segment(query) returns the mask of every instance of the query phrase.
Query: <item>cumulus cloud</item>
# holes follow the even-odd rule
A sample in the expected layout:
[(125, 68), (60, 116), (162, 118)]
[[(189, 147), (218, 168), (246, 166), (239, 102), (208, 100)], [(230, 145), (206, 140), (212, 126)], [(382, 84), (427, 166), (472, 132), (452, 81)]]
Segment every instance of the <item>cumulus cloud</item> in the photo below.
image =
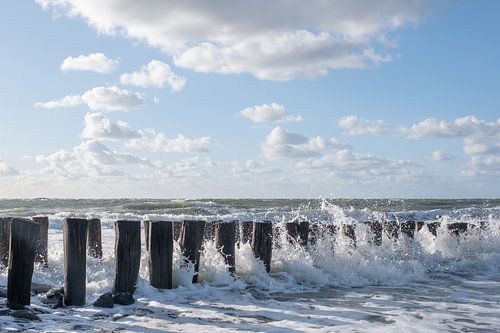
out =
[(459, 138), (463, 140), (465, 153), (471, 156), (471, 160), (466, 166), (463, 174), (472, 175), (483, 175), (491, 172), (496, 173), (496, 170), (500, 170), (500, 164), (494, 165), (500, 161), (500, 119), (490, 122), (479, 119), (472, 115), (449, 121), (439, 120), (435, 118), (429, 118), (422, 121), (409, 127), (400, 127), (399, 132), (411, 139), (434, 138)]
[(66, 108), (71, 107), (75, 107), (80, 105), (84, 103), (83, 102), (82, 99), (80, 95), (69, 95), (60, 99), (46, 102), (41, 102), (35, 103), (35, 107), (39, 108), (52, 109)]
[(345, 130), (343, 134), (348, 136), (352, 136), (370, 134), (383, 135), (388, 133), (388, 126), (381, 120), (371, 120), (359, 118), (358, 116), (351, 115), (343, 117), (339, 120), (339, 126)]
[(81, 55), (77, 57), (66, 57), (60, 67), (63, 72), (74, 71), (92, 71), (103, 74), (110, 73), (116, 68), (118, 64), (118, 60), (111, 59), (107, 57), (102, 53), (94, 53), (86, 55)]
[(172, 91), (178, 91), (182, 89), (186, 83), (186, 79), (183, 77), (177, 76), (171, 69), (169, 65), (157, 60), (154, 60), (146, 65), (142, 66), (140, 71), (129, 73), (125, 73), (120, 76), (120, 83), (125, 84), (143, 87), (154, 87), (161, 88), (168, 84)]
[(389, 44), (391, 32), (418, 23), (432, 4), (431, 0), (417, 0), (406, 2), (395, 0), (380, 0), (375, 7), (371, 1), (313, 0), (305, 2), (284, 0), (268, 1), (261, 0), (249, 2), (244, 0), (207, 2), (200, 0), (180, 3), (172, 0), (160, 1), (149, 0), (140, 2), (129, 0), (91, 1), (86, 0), (36, 0), (43, 8), (63, 12), (72, 17), (80, 16), (100, 33), (114, 34), (118, 33), (127, 37), (146, 42), (153, 47), (158, 48), (172, 57), (175, 65), (201, 72), (234, 73), (249, 73), (261, 79), (276, 80), (287, 80), (299, 77), (310, 78), (326, 74), (329, 70), (337, 68), (360, 68), (391, 61), (391, 56), (385, 53)]
[(88, 139), (111, 140), (140, 138), (141, 134), (137, 131), (131, 129), (127, 123), (121, 121), (113, 122), (107, 117), (101, 113), (87, 113), (84, 118), (84, 128), (81, 135), (82, 138)]
[(15, 169), (7, 164), (1, 156), (0, 159), (0, 177), (17, 175), (19, 172)]
[(192, 139), (180, 134), (174, 138), (169, 138), (163, 133), (158, 133), (152, 129), (140, 130), (141, 138), (129, 140), (126, 144), (126, 148), (137, 149), (147, 148), (154, 151), (173, 152), (182, 153), (203, 152), (207, 152), (213, 140), (208, 136)]
[(58, 175), (67, 178), (80, 178), (90, 176), (96, 177), (101, 176), (112, 176), (123, 175), (125, 166), (133, 165), (151, 167), (155, 166), (148, 159), (139, 157), (129, 153), (113, 150), (97, 140), (84, 140), (77, 146), (70, 150), (61, 149), (49, 155), (40, 155), (36, 157), (37, 162), (49, 164), (41, 172)]
[(309, 138), (297, 133), (290, 132), (280, 127), (275, 127), (267, 136), (262, 146), (262, 151), (265, 157), (269, 159), (292, 158), (301, 158), (320, 155), (328, 150), (345, 148), (345, 145), (338, 143), (334, 138), (326, 139), (319, 137)]
[(109, 87), (96, 87), (87, 91), (82, 95), (70, 95), (57, 100), (47, 102), (35, 103), (35, 107), (51, 109), (66, 108), (78, 106), (84, 103), (93, 111), (126, 111), (136, 109), (146, 104), (150, 101), (145, 95), (123, 89), (113, 86)]
[(349, 149), (342, 149), (335, 152), (327, 154), (318, 158), (310, 158), (299, 162), (298, 167), (304, 170), (312, 171), (317, 170), (327, 171), (331, 174), (339, 178), (353, 182), (370, 182), (391, 181), (398, 182), (407, 181), (423, 175), (423, 171), (419, 166), (405, 160), (400, 160), (386, 159), (375, 155), (354, 153)]
[(96, 87), (86, 92), (82, 95), (82, 99), (88, 106), (91, 110), (98, 111), (124, 111), (136, 109), (148, 102), (147, 98), (143, 95), (113, 86), (111, 87)]
[(283, 105), (274, 102), (270, 104), (264, 104), (246, 108), (239, 112), (241, 115), (246, 118), (257, 124), (277, 123), (281, 123), (293, 121), (302, 121), (303, 119), (301, 116), (289, 115)]
[(450, 161), (455, 159), (455, 156), (452, 154), (448, 153), (443, 150), (437, 150), (433, 152), (432, 153), (432, 159), (435, 161)]

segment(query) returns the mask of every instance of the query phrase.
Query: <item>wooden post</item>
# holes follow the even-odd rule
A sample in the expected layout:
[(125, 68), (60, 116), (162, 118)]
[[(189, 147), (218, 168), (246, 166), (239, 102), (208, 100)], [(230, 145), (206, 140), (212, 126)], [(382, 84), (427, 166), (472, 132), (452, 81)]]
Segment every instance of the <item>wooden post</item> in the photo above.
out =
[[(274, 222), (272, 230), (273, 236), (273, 245), (272, 245), (274, 249), (282, 249), (281, 238), (282, 229), (280, 224)], [(288, 236), (289, 240), (291, 243), (291, 240)], [(296, 235), (295, 238), (296, 240)]]
[(115, 261), (116, 265), (114, 281), (113, 294), (133, 294), (136, 286), (140, 266), (141, 250), (141, 238), (140, 221), (134, 221), (120, 220), (115, 222)]
[(319, 224), (318, 222), (314, 223), (310, 226), (309, 239), (309, 244), (310, 246), (314, 246), (317, 242), (319, 238), (319, 236), (321, 232), (321, 228)]
[(466, 223), (452, 223), (447, 225), (448, 231), (454, 236), (458, 238), (459, 236), (464, 234), (466, 233), (468, 228), (468, 224)]
[(39, 230), (39, 234), (37, 239), (35, 251), (35, 262), (40, 263), (40, 265), (44, 267), (48, 267), (48, 235), (49, 221), (48, 217), (33, 217), (33, 221), (40, 226)]
[(173, 224), (173, 232), (174, 240), (177, 241), (181, 238), (180, 237), (182, 229), (182, 222), (176, 221)]
[(263, 262), (268, 273), (270, 272), (272, 255), (272, 247), (273, 241), (272, 224), (269, 220), (264, 222), (253, 222), (252, 246), (255, 256)]
[(13, 218), (0, 218), (0, 265), (6, 268), (8, 265), (9, 258), (10, 240), (10, 229), (11, 219)]
[(65, 268), (64, 277), (64, 301), (65, 305), (83, 306), (85, 304), (86, 292), (86, 255), (87, 225), (88, 223), (86, 219), (70, 218), (66, 218), (63, 223), (64, 253)]
[(143, 221), (144, 233), (145, 237), (145, 241), (146, 251), (150, 252), (149, 251), (150, 245), (150, 225), (151, 221)]
[(237, 221), (231, 221), (229, 222), (219, 222), (216, 226), (215, 233), (215, 237), (216, 245), (219, 251), (224, 257), (230, 273), (235, 273), (235, 251), (236, 235), (236, 231)]
[(414, 221), (404, 221), (406, 222), (402, 222), (400, 226), (401, 233), (406, 235), (408, 238), (413, 239), (414, 239), (414, 235), (416, 227), (416, 222)]
[(157, 221), (155, 222), (149, 222), (149, 250), (149, 275), (150, 283), (153, 287), (161, 289), (172, 289), (172, 276), (173, 254), (173, 222), (163, 221)]
[(377, 246), (381, 246), (382, 244), (382, 232), (383, 228), (381, 223), (378, 221), (369, 221), (371, 222), (367, 222), (370, 231), (369, 240), (369, 244), (371, 244)]
[(298, 221), (297, 226), (298, 242), (300, 246), (305, 247), (308, 245), (309, 229), (309, 222), (307, 221)]
[(181, 239), (180, 239), (182, 255), (186, 258), (186, 260), (194, 265), (194, 269), (195, 273), (192, 280), (193, 284), (198, 282), (198, 277), (200, 258), (203, 241), (205, 225), (206, 223), (203, 221), (189, 221), (187, 220), (183, 222), (183, 229), (181, 233)]
[(399, 236), (398, 229), (398, 223), (395, 221), (386, 221), (383, 226), (384, 228), (384, 230), (389, 239), (392, 239), (394, 242), (397, 241), (397, 240)]
[(355, 226), (354, 224), (343, 224), (342, 226), (343, 234), (350, 239), (350, 242), (353, 247), (356, 247), (356, 243)]
[(102, 259), (103, 254), (102, 249), (101, 223), (100, 219), (95, 218), (88, 220), (88, 255), (93, 258)]
[(286, 223), (286, 227), (288, 238), (290, 242), (296, 241), (300, 246), (307, 246), (309, 234), (309, 222), (305, 221), (296, 221), (292, 222)]
[(207, 241), (211, 241), (213, 242), (215, 238), (215, 234), (216, 224), (222, 221), (209, 221), (211, 222), (206, 222), (204, 232), (204, 240)]
[(432, 233), (434, 237), (437, 237), (437, 228), (440, 227), (440, 222), (431, 222), (433, 223), (428, 223), (427, 226), (428, 230)]
[(252, 239), (253, 222), (249, 221), (244, 221), (240, 223), (240, 242), (241, 244), (250, 243)]
[(297, 240), (297, 233), (298, 235), (297, 227), (297, 223), (295, 222), (290, 222), (286, 223), (286, 229), (289, 242), (293, 243), (294, 242)]
[(34, 268), (35, 250), (40, 227), (38, 224), (26, 219), (16, 218), (11, 219), (11, 233), (8, 275), (7, 290), (7, 301), (10, 309), (20, 309), (27, 305), (30, 305), (30, 297), (32, 277)]

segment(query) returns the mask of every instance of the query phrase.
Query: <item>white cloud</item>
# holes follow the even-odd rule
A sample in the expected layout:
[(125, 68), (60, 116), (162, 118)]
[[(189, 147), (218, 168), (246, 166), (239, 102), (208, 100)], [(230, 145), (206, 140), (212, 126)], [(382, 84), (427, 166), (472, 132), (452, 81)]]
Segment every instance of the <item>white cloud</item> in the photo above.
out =
[(84, 128), (82, 132), (81, 137), (85, 139), (113, 140), (120, 139), (125, 139), (140, 138), (141, 134), (137, 131), (131, 129), (127, 123), (121, 121), (113, 122), (107, 117), (101, 113), (87, 113), (84, 118)]
[(141, 94), (122, 89), (114, 86), (110, 87), (96, 87), (86, 92), (82, 95), (82, 99), (88, 106), (91, 110), (98, 111), (125, 111), (138, 108), (148, 102), (147, 98)]
[(300, 134), (290, 132), (280, 127), (275, 127), (266, 138), (262, 146), (262, 151), (265, 157), (269, 159), (292, 158), (300, 158), (320, 155), (328, 150), (345, 148), (345, 145), (338, 143), (334, 138), (326, 139), (319, 137), (309, 138)]
[(120, 76), (120, 83), (125, 84), (143, 87), (154, 87), (161, 88), (167, 85), (174, 91), (180, 91), (184, 86), (187, 80), (183, 77), (177, 76), (171, 69), (169, 65), (157, 60), (154, 60), (146, 65), (142, 66), (139, 72), (125, 73)]
[(1, 156), (0, 159), (0, 177), (6, 176), (10, 176), (17, 175), (19, 172), (15, 169), (7, 164)]
[(284, 106), (280, 104), (273, 102), (275, 103), (258, 105), (252, 107), (248, 107), (239, 112), (240, 114), (246, 118), (257, 124), (276, 123), (281, 123), (293, 121), (301, 121), (304, 119), (300, 116), (288, 115), (286, 110)]
[(435, 161), (450, 161), (455, 159), (455, 156), (452, 154), (448, 153), (443, 150), (437, 150), (432, 153), (432, 159)]
[(126, 148), (138, 149), (147, 148), (156, 151), (185, 153), (200, 152), (207, 152), (213, 140), (208, 136), (192, 139), (180, 134), (174, 138), (168, 138), (162, 133), (158, 133), (152, 129), (140, 130), (142, 137), (140, 138), (131, 140), (126, 143)]
[(408, 161), (387, 159), (371, 154), (360, 154), (352, 152), (350, 149), (342, 149), (335, 152), (327, 154), (315, 159), (311, 158), (299, 162), (298, 167), (303, 170), (310, 172), (322, 172), (326, 171), (329, 173), (323, 173), (323, 177), (328, 176), (333, 176), (338, 179), (352, 183), (379, 183), (389, 181), (399, 183), (410, 181), (422, 176), (423, 172), (420, 167)]
[(151, 101), (145, 96), (145, 95), (112, 86), (110, 87), (96, 87), (87, 91), (82, 95), (70, 95), (57, 100), (46, 102), (35, 103), (35, 107), (53, 109), (75, 107), (85, 103), (92, 111), (126, 111), (136, 109)]
[(97, 72), (103, 74), (112, 72), (116, 68), (118, 64), (118, 60), (111, 59), (107, 57), (102, 53), (94, 53), (86, 55), (81, 55), (75, 58), (70, 56), (70, 57), (65, 58), (63, 62), (60, 67), (63, 72), (72, 71), (92, 71)]
[(339, 126), (345, 130), (344, 135), (352, 136), (370, 134), (383, 135), (388, 133), (388, 126), (381, 120), (373, 120), (363, 119), (353, 115), (342, 117), (339, 121)]
[(239, 176), (242, 175), (247, 175), (249, 174), (254, 175), (271, 174), (278, 173), (282, 171), (280, 168), (272, 167), (268, 166), (263, 162), (251, 159), (244, 162), (234, 161), (230, 162), (231, 169), (231, 173)]
[(89, 176), (93, 177), (106, 176), (121, 176), (125, 172), (124, 167), (132, 165), (151, 167), (155, 166), (148, 159), (139, 157), (129, 153), (119, 152), (111, 149), (100, 142), (95, 140), (84, 140), (77, 146), (70, 150), (61, 149), (52, 154), (46, 156), (40, 155), (36, 158), (37, 162), (42, 163), (46, 163), (49, 165), (42, 170), (42, 173), (54, 174), (62, 177), (75, 179)]
[(485, 175), (491, 173), (496, 174), (500, 167), (500, 118), (493, 122), (481, 120), (472, 115), (449, 121), (439, 120), (435, 118), (429, 118), (422, 121), (409, 127), (400, 127), (399, 132), (411, 139), (434, 138), (459, 138), (463, 139), (464, 147), (464, 153), (470, 155), (471, 158), (464, 171), (465, 175)]
[(83, 103), (82, 99), (80, 95), (69, 95), (60, 99), (52, 101), (35, 103), (35, 107), (39, 108), (52, 109), (66, 108), (71, 107), (75, 107), (80, 105)]
[(249, 73), (261, 79), (284, 80), (300, 77), (309, 78), (326, 74), (329, 70), (337, 68), (360, 68), (392, 60), (391, 56), (384, 54), (390, 42), (390, 33), (418, 22), (433, 3), (429, 0), (416, 0), (409, 2), (394, 0), (380, 0), (375, 7), (370, 0), (353, 1), (335, 0), (328, 1), (316, 0), (291, 2), (287, 0), (265, 1), (261, 0), (249, 2), (244, 0), (207, 2), (200, 0), (180, 3), (174, 0), (156, 1), (109, 0), (105, 2), (93, 0), (36, 0), (44, 8), (64, 12), (71, 17), (80, 16), (100, 33), (117, 34), (143, 41), (171, 56), (176, 65), (201, 72), (234, 73)]

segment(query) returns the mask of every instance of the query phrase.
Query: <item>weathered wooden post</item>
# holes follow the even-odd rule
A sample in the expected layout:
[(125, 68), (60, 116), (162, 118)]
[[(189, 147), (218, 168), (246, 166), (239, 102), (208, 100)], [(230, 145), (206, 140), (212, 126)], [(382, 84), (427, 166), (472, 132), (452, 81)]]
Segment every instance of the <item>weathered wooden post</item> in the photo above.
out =
[(384, 228), (384, 230), (389, 239), (391, 239), (395, 242), (396, 242), (399, 236), (399, 232), (398, 231), (399, 227), (397, 221), (386, 221), (383, 226)]
[(290, 242), (297, 242), (301, 246), (307, 246), (308, 242), (309, 232), (309, 222), (305, 221), (296, 221), (292, 222), (286, 223), (286, 227), (288, 238)]
[(250, 243), (252, 239), (253, 222), (249, 221), (244, 221), (240, 223), (240, 242), (241, 244)]
[(134, 221), (120, 220), (115, 222), (115, 260), (116, 266), (115, 271), (113, 292), (115, 303), (126, 305), (132, 304), (134, 300), (132, 296), (135, 290), (140, 266), (141, 250), (141, 234), (140, 221)]
[(0, 218), (0, 265), (6, 268), (8, 265), (9, 258), (10, 240), (10, 229), (11, 219), (13, 218)]
[(150, 252), (149, 251), (150, 245), (150, 225), (151, 221), (143, 221), (144, 232), (145, 240), (145, 245), (146, 251)]
[(14, 309), (20, 309), (27, 305), (30, 305), (30, 297), (32, 277), (34, 266), (35, 252), (38, 235), (40, 227), (38, 224), (26, 219), (16, 218), (11, 219), (11, 230), (10, 247), (7, 289), (7, 300), (9, 308)]
[(457, 237), (457, 238), (466, 233), (468, 228), (468, 224), (466, 223), (458, 222), (456, 223), (452, 223), (447, 225), (448, 230), (453, 236)]
[(215, 233), (215, 237), (216, 245), (219, 251), (223, 256), (228, 267), (229, 273), (235, 273), (235, 253), (236, 233), (236, 229), (237, 221), (231, 221), (229, 222), (219, 222), (216, 226)]
[(204, 240), (207, 241), (211, 241), (213, 242), (215, 238), (215, 234), (216, 224), (220, 222), (221, 221), (211, 221), (206, 223), (204, 231)]
[(43, 267), (48, 267), (48, 233), (49, 221), (48, 217), (40, 217), (36, 216), (38, 217), (33, 217), (33, 221), (40, 226), (35, 249), (35, 262), (39, 263)]
[(195, 273), (193, 276), (192, 283), (198, 283), (198, 277), (200, 258), (204, 235), (205, 223), (204, 221), (191, 221), (185, 220), (183, 223), (180, 242), (181, 244), (181, 251), (186, 260), (194, 265), (194, 269)]
[(86, 253), (87, 231), (88, 223), (86, 219), (72, 218), (66, 218), (63, 223), (64, 253), (65, 268), (64, 275), (64, 301), (65, 305), (81, 306), (85, 304), (86, 292)]
[(427, 224), (428, 231), (432, 233), (434, 237), (437, 237), (437, 228), (440, 227), (440, 222), (432, 222)]
[(272, 223), (269, 221), (262, 222), (253, 222), (252, 246), (255, 256), (263, 262), (265, 266), (267, 272), (269, 273), (271, 268), (272, 250), (273, 238), (272, 227)]
[(154, 222), (149, 222), (149, 270), (149, 275), (150, 283), (153, 287), (161, 289), (172, 289), (173, 243), (173, 222), (165, 221), (156, 221)]
[(354, 224), (343, 224), (342, 226), (343, 234), (350, 239), (350, 242), (351, 246), (356, 247), (357, 245), (356, 243), (355, 226)]
[(294, 222), (290, 222), (286, 223), (287, 239), (292, 243), (296, 241), (297, 239), (297, 232), (298, 234), (297, 228), (297, 224), (294, 220)]
[(179, 221), (175, 221), (173, 224), (173, 232), (174, 240), (177, 241), (181, 238), (180, 237), (182, 229), (182, 225), (183, 223)]
[(102, 240), (101, 227), (101, 223), (100, 219), (94, 218), (88, 220), (88, 237), (87, 235), (88, 243), (88, 255), (93, 258), (102, 259), (103, 254), (102, 249)]
[(400, 226), (401, 233), (407, 236), (408, 238), (413, 239), (414, 239), (414, 235), (416, 227), (416, 222), (414, 221), (404, 221), (406, 222), (402, 222)]
[(309, 222), (307, 221), (300, 221), (297, 223), (297, 227), (298, 241), (300, 246), (305, 247), (308, 245), (309, 231)]
[(321, 230), (319, 223), (315, 222), (317, 223), (313, 223), (310, 227), (309, 238), (309, 246), (314, 246), (317, 242), (320, 236)]
[(369, 244), (371, 244), (377, 246), (381, 246), (382, 244), (382, 234), (383, 228), (382, 224), (378, 221), (368, 221), (367, 224), (369, 228), (370, 234), (368, 238)]

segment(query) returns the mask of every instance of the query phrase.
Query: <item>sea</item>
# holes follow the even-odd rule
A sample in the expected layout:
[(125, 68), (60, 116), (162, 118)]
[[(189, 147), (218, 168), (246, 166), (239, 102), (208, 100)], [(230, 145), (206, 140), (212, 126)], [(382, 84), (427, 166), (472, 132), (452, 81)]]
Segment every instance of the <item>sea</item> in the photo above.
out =
[[(33, 282), (58, 287), (63, 285), (64, 263), (62, 222), (65, 217), (101, 218), (104, 256), (102, 260), (88, 258), (87, 265), (86, 306), (51, 309), (42, 303), (39, 296), (32, 295), (31, 307), (42, 321), (28, 321), (1, 314), (5, 298), (0, 298), (0, 332), (9, 332), (500, 332), (500, 199), (467, 199), (461, 200), (411, 199), (222, 199), (176, 200), (143, 199), (71, 200), (40, 198), (20, 200), (0, 200), (0, 216), (32, 217), (38, 215), (49, 217), (49, 268), (35, 267)], [(105, 309), (93, 307), (92, 303), (102, 294), (112, 290), (114, 274), (114, 220), (137, 220), (272, 221), (274, 226), (273, 254), (270, 274), (253, 254), (250, 244), (238, 244), (236, 251), (236, 275), (229, 274), (224, 259), (212, 241), (206, 241), (202, 250), (198, 283), (192, 284), (192, 267), (185, 268), (178, 243), (174, 243), (174, 289), (159, 290), (149, 285), (147, 252), (143, 249), (134, 305)], [(435, 236), (425, 225), (412, 239), (401, 234), (396, 240), (383, 233), (382, 246), (373, 245), (366, 221), (395, 221), (399, 223), (410, 220), (428, 223), (441, 222)], [(319, 226), (319, 237), (315, 243), (304, 246), (289, 239), (284, 231), (286, 223), (297, 220), (308, 221)], [(356, 248), (343, 233), (331, 234), (329, 225), (355, 224)], [(458, 237), (448, 231), (446, 224), (468, 222), (468, 232)], [(0, 269), (0, 286), (6, 286), (7, 269)]]

